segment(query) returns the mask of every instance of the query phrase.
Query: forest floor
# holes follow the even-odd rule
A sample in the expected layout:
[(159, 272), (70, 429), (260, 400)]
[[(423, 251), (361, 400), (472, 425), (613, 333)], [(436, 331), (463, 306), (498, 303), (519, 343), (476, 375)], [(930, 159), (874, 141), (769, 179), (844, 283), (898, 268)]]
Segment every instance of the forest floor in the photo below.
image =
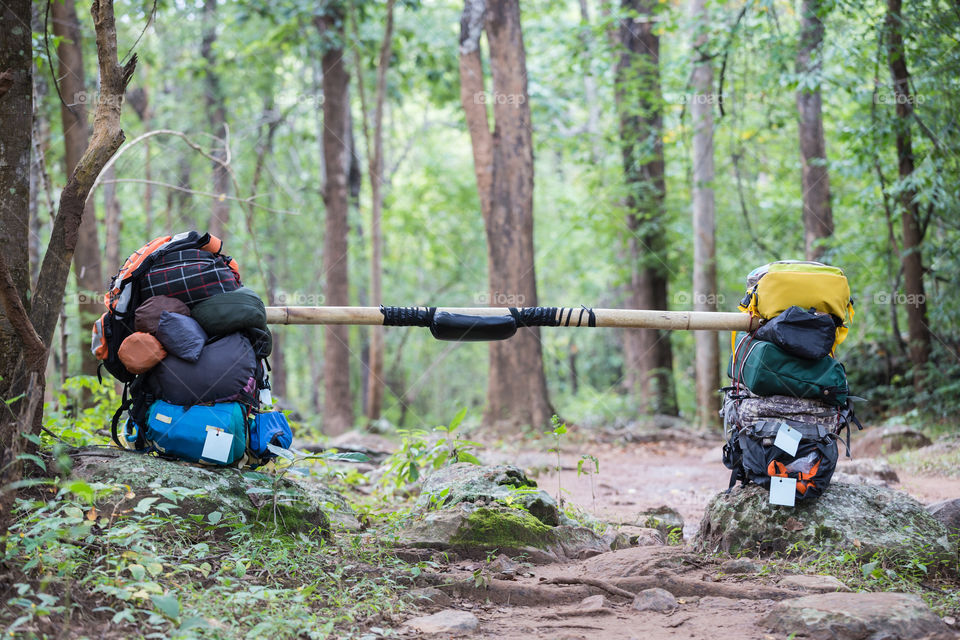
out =
[[(730, 472), (720, 463), (720, 440), (659, 441), (627, 444), (575, 438), (561, 447), (557, 474), (558, 456), (544, 447), (524, 447), (520, 441), (481, 452), (485, 462), (516, 464), (536, 474), (539, 486), (602, 521), (614, 524), (635, 524), (640, 512), (666, 505), (678, 510), (684, 519), (684, 545), (635, 547), (575, 562), (525, 567), (512, 581), (494, 580), (476, 589), (463, 588), (445, 608), (471, 612), (480, 620), (477, 629), (468, 635), (473, 638), (627, 639), (712, 638), (772, 639), (782, 637), (769, 631), (763, 617), (783, 598), (809, 595), (776, 585), (787, 574), (833, 574), (858, 589), (860, 573), (858, 565), (811, 563), (794, 559), (755, 560), (760, 571), (749, 575), (725, 575), (720, 565), (730, 557), (710, 557), (690, 552), (689, 540), (695, 535), (709, 499), (727, 487)], [(900, 481), (890, 484), (926, 504), (960, 495), (960, 477), (915, 473), (896, 467)], [(636, 589), (664, 585), (678, 597), (678, 607), (669, 613), (633, 610), (632, 600), (577, 582), (584, 579)], [(468, 581), (484, 568), (484, 562), (461, 561), (442, 568), (445, 581)], [(953, 625), (957, 612), (951, 608), (938, 611)], [(579, 465), (584, 456), (595, 456), (599, 462), (598, 473), (592, 463)], [(951, 589), (956, 593), (956, 583), (941, 582), (933, 589)], [(561, 587), (548, 584), (558, 579), (575, 584)], [(399, 632), (420, 635), (403, 626)], [(848, 461), (840, 460), (840, 472)]]

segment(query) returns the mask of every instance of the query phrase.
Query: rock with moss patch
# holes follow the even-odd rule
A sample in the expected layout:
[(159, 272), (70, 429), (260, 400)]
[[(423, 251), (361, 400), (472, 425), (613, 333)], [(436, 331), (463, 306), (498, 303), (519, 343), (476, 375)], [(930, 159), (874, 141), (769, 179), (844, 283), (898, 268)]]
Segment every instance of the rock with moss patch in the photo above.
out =
[(464, 556), (482, 558), (492, 551), (498, 551), (512, 556), (525, 555), (536, 563), (553, 562), (562, 559), (581, 559), (609, 551), (609, 547), (591, 529), (563, 525), (555, 527), (548, 526), (525, 510), (512, 508), (501, 505), (480, 506), (470, 503), (461, 503), (449, 508), (428, 512), (409, 526), (400, 534), (397, 544), (402, 546), (454, 551)]
[(416, 505), (417, 509), (426, 510), (437, 505), (445, 507), (463, 503), (485, 504), (489, 505), (497, 503), (524, 508), (545, 525), (554, 526), (561, 524), (560, 514), (555, 500), (544, 491), (537, 488), (536, 482), (528, 478), (520, 468), (510, 465), (481, 466), (468, 463), (457, 463), (437, 470), (426, 478)]
[(920, 503), (904, 493), (884, 487), (833, 483), (818, 500), (787, 507), (770, 504), (768, 490), (755, 485), (742, 486), (717, 495), (708, 505), (695, 541), (698, 550), (712, 553), (717, 551), (767, 554), (791, 550), (799, 552), (838, 549), (866, 558), (879, 551), (891, 557), (914, 558), (920, 557), (931, 566), (949, 562), (952, 552), (945, 527), (930, 515)]
[(889, 455), (900, 451), (918, 449), (932, 444), (931, 439), (924, 434), (902, 425), (879, 427), (867, 430), (856, 439), (853, 445), (854, 451), (858, 457), (875, 457)]
[[(234, 517), (243, 522), (258, 522), (279, 527), (288, 532), (320, 533), (326, 537), (331, 531), (331, 519), (327, 513), (336, 514), (332, 520), (346, 522), (348, 506), (341, 496), (328, 489), (306, 489), (296, 482), (258, 472), (230, 468), (206, 467), (164, 460), (153, 456), (120, 451), (91, 450), (76, 458), (73, 476), (86, 481), (120, 485), (130, 488), (110, 495), (104, 500), (125, 510), (141, 505), (151, 506), (172, 502), (162, 494), (172, 489), (180, 496), (171, 512), (185, 516), (199, 515), (209, 519), (210, 514), (219, 513), (217, 519)], [(140, 502), (152, 497), (154, 501)]]

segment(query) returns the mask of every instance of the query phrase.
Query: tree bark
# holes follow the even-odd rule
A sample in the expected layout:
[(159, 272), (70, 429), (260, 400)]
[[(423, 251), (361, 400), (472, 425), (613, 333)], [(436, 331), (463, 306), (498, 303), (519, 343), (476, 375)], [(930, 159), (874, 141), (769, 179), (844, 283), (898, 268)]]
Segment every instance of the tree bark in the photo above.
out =
[[(216, 54), (213, 49), (217, 38), (217, 0), (204, 0), (203, 21), (203, 33), (201, 45), (201, 54), (206, 63), (204, 78), (205, 104), (207, 118), (212, 133), (223, 146), (216, 146), (210, 154), (217, 160), (212, 162), (213, 192), (225, 196), (229, 194), (230, 180), (228, 169), (223, 165), (227, 157), (227, 146), (226, 112), (224, 98), (216, 65)], [(230, 201), (225, 198), (213, 199), (209, 232), (225, 241), (229, 217)]]
[[(916, 190), (913, 186), (904, 186), (899, 193), (903, 242), (901, 254), (904, 278), (910, 358), (915, 370), (915, 384), (922, 386), (922, 369), (929, 360), (931, 335), (927, 320), (926, 302), (922, 256), (923, 233), (920, 224), (920, 214)], [(901, 12), (902, 0), (888, 0), (886, 22), (888, 63), (892, 77), (897, 119), (895, 125), (895, 134), (899, 176), (904, 185), (909, 185), (914, 169), (911, 126), (914, 100), (910, 87), (910, 76), (907, 65), (903, 34), (904, 27)]]
[[(148, 137), (144, 142), (144, 158), (143, 177), (147, 181), (144, 186), (144, 200), (145, 234), (147, 238), (154, 238), (153, 183), (151, 161), (151, 141)], [(149, 102), (149, 94), (146, 88), (142, 87), (129, 92), (128, 101), (147, 130), (149, 131), (153, 114)]]
[[(29, 308), (31, 279), (29, 253), (30, 161), (31, 157), (33, 100), (33, 71), (31, 29), (31, 3), (27, 0), (14, 0), (0, 5), (0, 14), (6, 32), (0, 40), (0, 123), (0, 190), (0, 254), (5, 257), (14, 294)], [(0, 400), (12, 399), (24, 391), (26, 381), (14, 376), (21, 352), (21, 342), (5, 311), (0, 318)], [(0, 470), (13, 459), (3, 454), (12, 444), (12, 434), (6, 426), (16, 420), (18, 406), (0, 402)]]
[[(620, 30), (620, 56), (617, 64), (615, 97), (620, 118), (621, 151), (625, 176), (628, 188), (627, 204), (628, 253), (631, 271), (628, 304), (631, 308), (667, 310), (668, 268), (666, 264), (665, 229), (665, 190), (663, 149), (662, 98), (659, 69), (659, 37), (655, 34), (653, 16), (656, 0), (622, 0), (622, 15)], [(640, 410), (646, 413), (677, 414), (677, 406), (669, 332), (653, 330), (626, 330), (624, 334), (625, 388), (634, 397)]]
[[(347, 124), (349, 76), (343, 63), (344, 18), (340, 10), (330, 7), (326, 15), (317, 18), (315, 24), (327, 44), (322, 57), (323, 117), (322, 145), (326, 176), (323, 192), (326, 214), (323, 256), (324, 292), (326, 306), (349, 305), (348, 262), (348, 185), (349, 157)], [(324, 400), (323, 423), (325, 433), (336, 435), (352, 428), (354, 423), (353, 401), (350, 391), (350, 367), (349, 328), (345, 326), (327, 326), (324, 330), (325, 339), (324, 360)]]
[[(460, 49), (461, 100), (472, 141), (478, 191), (487, 234), (489, 288), (489, 303), (494, 306), (537, 306), (533, 240), (533, 188), (534, 174), (530, 111), (527, 88), (525, 55), (518, 0), (465, 0), (461, 24)], [(539, 328), (522, 328), (509, 343), (491, 342), (486, 415), (487, 422), (500, 427), (529, 425), (546, 429), (553, 411), (548, 395), (544, 373)], [(485, 27), (489, 43), (492, 90), (489, 100), (485, 92), (479, 39)], [(494, 131), (489, 131), (487, 101), (493, 102)]]
[(802, 0), (799, 38), (800, 42), (796, 60), (796, 73), (802, 77), (809, 77), (797, 91), (796, 100), (799, 118), (798, 124), (799, 142), (803, 166), (802, 171), (803, 217), (806, 259), (819, 260), (827, 248), (825, 240), (831, 236), (834, 230), (823, 126), (820, 74), (822, 69), (821, 48), (824, 36), (824, 27), (819, 15), (822, 0)]
[(3, 402), (0, 417), (0, 486), (8, 490), (0, 494), (0, 538), (6, 533), (16, 491), (8, 488), (22, 472), (18, 457), (25, 443), (20, 432), (38, 434), (41, 424), (46, 360), (59, 313), (63, 307), (63, 296), (70, 268), (79, 239), (85, 200), (99, 172), (123, 142), (124, 137), (119, 125), (123, 94), (136, 65), (136, 55), (122, 68), (118, 63), (113, 6), (111, 0), (94, 0), (92, 10), (95, 28), (101, 81), (100, 98), (97, 103), (92, 138), (61, 193), (59, 206), (42, 263), (34, 296), (28, 297), (28, 262), (26, 238), (29, 162), (31, 70), (30, 14), (29, 3), (19, 1), (2, 5), (4, 23), (13, 26), (0, 45), (0, 81), (7, 70), (11, 71), (10, 97), (0, 84), (0, 115), (5, 123), (18, 123), (24, 126), (5, 126), (1, 135), (3, 160), (0, 164), (0, 186), (5, 194), (0, 207), (3, 241), (16, 243), (0, 252), (0, 326), (12, 328), (13, 339), (0, 354), (0, 380)]
[(594, 53), (594, 40), (590, 32), (591, 23), (588, 0), (579, 0), (579, 4), (581, 20), (581, 39), (584, 49), (584, 95), (586, 102), (588, 117), (585, 129), (590, 141), (590, 157), (593, 164), (601, 162), (603, 151), (602, 142), (600, 138), (600, 114), (601, 102), (598, 98), (597, 84), (591, 68), (591, 64)]
[[(384, 173), (383, 122), (386, 93), (386, 78), (392, 53), (393, 21), (395, 0), (387, 0), (385, 28), (379, 54), (372, 133), (372, 140), (367, 122), (368, 118), (364, 104), (363, 123), (369, 157), (368, 166), (371, 188), (371, 249), (370, 298), (373, 305), (382, 304), (382, 258), (383, 250), (382, 217), (386, 177)], [(382, 326), (373, 326), (370, 331), (369, 360), (369, 375), (367, 383), (366, 406), (367, 419), (371, 422), (381, 417), (384, 391), (384, 334)], [(358, 79), (358, 89), (362, 92), (362, 74)]]
[[(705, 0), (690, 0), (690, 15), (693, 26), (692, 38), (694, 50), (692, 79), (693, 97), (690, 108), (693, 131), (692, 206), (694, 241), (693, 294), (694, 311), (717, 311), (717, 286), (715, 236), (714, 160), (713, 131), (713, 72), (711, 59), (706, 50), (708, 43), (706, 32), (710, 23)], [(695, 343), (695, 379), (698, 427), (704, 429), (719, 425), (720, 397), (718, 391), (720, 384), (718, 335), (714, 332), (700, 331), (694, 333)]]
[[(92, 104), (96, 93), (87, 91), (84, 76), (81, 31), (74, 0), (52, 3), (51, 8), (54, 35), (61, 38), (57, 51), (59, 66), (60, 90), (65, 104), (61, 103), (61, 116), (65, 148), (65, 170), (68, 177), (72, 175), (88, 144), (87, 104)], [(98, 297), (106, 287), (101, 260), (102, 252), (99, 242), (95, 206), (93, 201), (86, 203), (73, 260), (74, 270), (79, 298), (79, 322), (82, 336), (102, 313), (102, 305), (98, 301)], [(96, 375), (98, 362), (89, 349), (83, 348), (81, 352), (81, 372), (86, 375)]]

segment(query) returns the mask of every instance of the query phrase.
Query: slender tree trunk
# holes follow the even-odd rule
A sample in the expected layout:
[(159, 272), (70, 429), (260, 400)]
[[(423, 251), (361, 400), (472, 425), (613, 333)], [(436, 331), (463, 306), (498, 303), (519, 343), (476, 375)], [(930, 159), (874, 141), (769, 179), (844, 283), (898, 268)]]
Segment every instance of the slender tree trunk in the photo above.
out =
[[(151, 138), (143, 140), (144, 150), (144, 158), (143, 177), (147, 181), (144, 188), (145, 237), (154, 238), (154, 225), (152, 171), (151, 162)], [(128, 102), (135, 111), (146, 129), (150, 129), (152, 114), (149, 102), (149, 92), (142, 87), (128, 93)]]
[(808, 83), (797, 91), (796, 100), (799, 118), (798, 124), (799, 140), (802, 162), (803, 218), (806, 256), (808, 260), (818, 260), (826, 250), (825, 240), (831, 236), (834, 230), (823, 126), (820, 76), (822, 69), (821, 47), (824, 39), (824, 27), (818, 13), (822, 10), (821, 0), (801, 0), (800, 45), (797, 53), (796, 70), (798, 75), (806, 75), (814, 77), (813, 88)]
[(104, 174), (103, 192), (105, 215), (104, 224), (106, 233), (104, 254), (108, 269), (119, 269), (120, 265), (119, 252), (122, 224), (121, 212), (119, 202), (116, 196), (116, 184), (112, 181), (116, 179), (115, 167), (111, 165)]
[(900, 180), (906, 185), (899, 192), (903, 241), (901, 255), (904, 277), (910, 358), (915, 370), (915, 382), (919, 387), (923, 382), (922, 369), (929, 359), (931, 335), (927, 320), (922, 253), (923, 234), (920, 224), (920, 214), (916, 190), (910, 183), (914, 168), (911, 127), (914, 99), (910, 87), (910, 76), (907, 66), (903, 37), (904, 27), (901, 12), (902, 0), (888, 0), (887, 7), (886, 26), (888, 42), (888, 62), (893, 83), (897, 120), (895, 124), (896, 146)]
[[(88, 92), (85, 84), (80, 25), (73, 0), (52, 3), (51, 8), (54, 35), (62, 38), (57, 48), (58, 72), (62, 97), (66, 104), (61, 104), (61, 118), (64, 135), (66, 175), (71, 176), (88, 145), (87, 104), (92, 104), (96, 92)], [(95, 207), (95, 203), (91, 200), (86, 203), (73, 260), (74, 270), (79, 298), (79, 326), (88, 330), (102, 313), (102, 306), (98, 301), (98, 296), (106, 287), (101, 264), (102, 251), (99, 243)], [(98, 363), (88, 348), (81, 350), (81, 372), (86, 375), (96, 375)]]
[[(361, 100), (363, 107), (363, 125), (368, 153), (368, 170), (371, 187), (371, 254), (370, 297), (373, 305), (383, 304), (382, 283), (382, 261), (383, 247), (382, 220), (385, 182), (384, 169), (383, 121), (386, 94), (386, 79), (392, 53), (393, 19), (395, 0), (387, 0), (385, 25), (378, 63), (372, 134), (367, 121), (366, 100)], [(384, 391), (384, 339), (383, 326), (373, 326), (370, 331), (369, 360), (369, 373), (366, 392), (366, 413), (369, 421), (377, 420), (381, 415)], [(363, 97), (362, 66), (358, 75), (358, 89)]]
[[(616, 100), (620, 117), (620, 132), (624, 171), (629, 190), (627, 200), (628, 254), (631, 266), (629, 307), (642, 309), (667, 309), (668, 269), (666, 263), (665, 237), (666, 224), (663, 146), (662, 101), (659, 70), (659, 38), (654, 30), (653, 11), (657, 3), (653, 0), (623, 0), (621, 7), (625, 14), (621, 22), (620, 33), (621, 54), (616, 69)], [(624, 332), (625, 387), (645, 413), (677, 414), (677, 407), (669, 332), (654, 330), (629, 330)]]
[(590, 32), (591, 22), (588, 0), (579, 0), (579, 4), (581, 19), (581, 39), (584, 49), (584, 94), (588, 115), (586, 130), (590, 140), (590, 155), (591, 161), (594, 165), (601, 160), (603, 151), (600, 137), (600, 113), (601, 103), (598, 97), (596, 80), (592, 72), (591, 65), (594, 53), (594, 41)]
[[(525, 57), (518, 0), (465, 0), (461, 26), (460, 51), (461, 101), (472, 140), (477, 183), (487, 236), (490, 304), (498, 306), (537, 306), (533, 240), (533, 191), (534, 169)], [(487, 396), (487, 421), (495, 425), (531, 425), (536, 428), (546, 427), (553, 412), (547, 392), (539, 330), (534, 328), (522, 328), (510, 343), (494, 342), (490, 344), (490, 363)], [(479, 37), (485, 27), (489, 41), (494, 121), (494, 132), (489, 130)]]
[[(316, 26), (325, 39), (336, 44), (328, 44), (322, 58), (323, 114), (324, 125), (322, 139), (323, 154), (326, 173), (323, 195), (326, 211), (323, 262), (325, 304), (332, 306), (349, 305), (348, 266), (348, 191), (349, 151), (346, 141), (349, 104), (349, 76), (343, 64), (344, 16), (328, 8), (328, 14), (316, 19)], [(353, 401), (350, 391), (350, 363), (349, 332), (347, 326), (326, 326), (325, 330), (324, 371), (324, 431), (335, 435), (351, 429), (354, 423)]]
[[(690, 11), (693, 27), (694, 60), (692, 77), (693, 99), (690, 105), (690, 113), (693, 125), (693, 143), (692, 200), (694, 243), (693, 293), (694, 311), (717, 312), (717, 288), (715, 234), (714, 164), (712, 96), (713, 92), (713, 68), (707, 49), (708, 42), (706, 32), (710, 22), (705, 0), (690, 0)], [(698, 331), (695, 335), (695, 378), (698, 427), (706, 429), (719, 424), (720, 397), (718, 391), (720, 385), (718, 336), (716, 332)]]
[[(201, 47), (201, 54), (206, 64), (204, 78), (205, 104), (207, 117), (212, 134), (220, 141), (210, 154), (217, 160), (212, 163), (213, 183), (214, 194), (228, 195), (230, 190), (229, 173), (223, 163), (227, 157), (226, 109), (218, 72), (216, 66), (216, 55), (214, 48), (217, 37), (217, 0), (204, 0), (203, 21), (203, 33)], [(230, 200), (218, 198), (213, 200), (209, 232), (225, 240), (229, 216)]]

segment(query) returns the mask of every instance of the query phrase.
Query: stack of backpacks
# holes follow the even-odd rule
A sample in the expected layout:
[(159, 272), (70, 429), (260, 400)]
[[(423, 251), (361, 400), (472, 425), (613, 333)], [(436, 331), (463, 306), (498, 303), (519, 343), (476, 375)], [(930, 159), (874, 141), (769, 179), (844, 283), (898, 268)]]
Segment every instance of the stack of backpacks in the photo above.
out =
[[(267, 360), (272, 348), (272, 337), (267, 327), (264, 303), (253, 291), (242, 286), (237, 262), (221, 253), (222, 243), (217, 237), (192, 231), (152, 240), (130, 256), (113, 279), (104, 300), (107, 310), (93, 326), (92, 351), (107, 371), (124, 384), (123, 401), (112, 420), (112, 437), (117, 446), (191, 462), (215, 465), (261, 465), (292, 443), (292, 432), (282, 412), (261, 410), (271, 404)], [(120, 420), (125, 411), (128, 417), (120, 428)]]
[(783, 504), (818, 498), (829, 484), (838, 461), (838, 439), (845, 428), (848, 457), (850, 423), (860, 424), (855, 418), (844, 366), (834, 356), (838, 345), (844, 341), (854, 312), (848, 283), (842, 269), (815, 262), (780, 261), (756, 269), (747, 277), (747, 291), (739, 309), (760, 320), (759, 327), (750, 333), (738, 332), (731, 336), (732, 353), (728, 370), (733, 385), (725, 388), (722, 413), (727, 438), (722, 461), (732, 471), (730, 488), (740, 481), (768, 487), (783, 485), (795, 489)]

